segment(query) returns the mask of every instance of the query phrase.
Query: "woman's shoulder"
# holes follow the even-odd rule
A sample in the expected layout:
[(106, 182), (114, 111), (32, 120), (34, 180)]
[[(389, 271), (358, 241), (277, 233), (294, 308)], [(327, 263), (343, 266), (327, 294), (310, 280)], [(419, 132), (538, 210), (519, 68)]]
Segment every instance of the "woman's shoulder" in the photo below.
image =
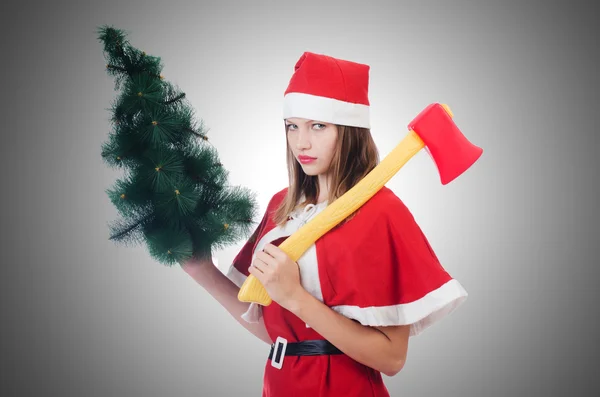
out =
[(380, 190), (371, 197), (361, 208), (362, 212), (371, 217), (376, 216), (384, 216), (401, 211), (408, 211), (408, 210), (404, 203), (393, 190), (385, 186), (384, 185)]
[(278, 207), (281, 202), (285, 199), (288, 189), (288, 187), (286, 187), (282, 189), (273, 194), (267, 206), (268, 211), (269, 210), (273, 210)]

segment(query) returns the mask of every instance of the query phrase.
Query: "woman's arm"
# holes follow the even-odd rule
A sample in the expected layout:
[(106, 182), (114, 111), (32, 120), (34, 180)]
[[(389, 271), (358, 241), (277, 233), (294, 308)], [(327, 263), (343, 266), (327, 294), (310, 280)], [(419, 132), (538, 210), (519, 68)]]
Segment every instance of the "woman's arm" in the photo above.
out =
[(365, 326), (336, 312), (305, 291), (288, 309), (292, 312), (322, 336), (351, 358), (390, 377), (398, 373), (404, 365), (407, 355), (409, 332), (409, 326), (400, 326), (378, 327)]
[(240, 324), (254, 335), (268, 344), (273, 344), (267, 332), (263, 319), (259, 319), (259, 323), (249, 323), (242, 319), (241, 315), (246, 312), (249, 307), (250, 303), (242, 302), (237, 299), (240, 288), (222, 273), (212, 262), (211, 259), (206, 261), (188, 261), (182, 265), (183, 270), (189, 275), (223, 306), (235, 319)]

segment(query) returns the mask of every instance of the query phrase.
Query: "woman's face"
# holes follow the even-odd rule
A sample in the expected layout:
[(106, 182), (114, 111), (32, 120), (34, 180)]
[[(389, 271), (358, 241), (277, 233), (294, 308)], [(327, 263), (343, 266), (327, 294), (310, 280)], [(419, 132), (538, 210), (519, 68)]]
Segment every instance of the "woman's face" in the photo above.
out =
[(335, 124), (300, 118), (289, 118), (285, 120), (288, 143), (296, 159), (304, 171), (308, 175), (316, 175), (327, 174), (333, 157), (338, 137), (338, 130)]

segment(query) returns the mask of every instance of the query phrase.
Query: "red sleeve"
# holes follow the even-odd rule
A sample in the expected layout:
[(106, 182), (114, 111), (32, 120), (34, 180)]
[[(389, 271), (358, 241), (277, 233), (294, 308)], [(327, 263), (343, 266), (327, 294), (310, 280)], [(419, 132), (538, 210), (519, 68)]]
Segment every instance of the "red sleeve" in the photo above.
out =
[(227, 273), (227, 277), (231, 279), (239, 288), (243, 284), (245, 280), (249, 275), (248, 270), (251, 264), (256, 246), (260, 239), (273, 225), (271, 218), (271, 212), (275, 210), (280, 201), (283, 197), (287, 189), (284, 189), (272, 197), (268, 204), (262, 219), (250, 237), (235, 257)]
[(341, 246), (335, 255), (323, 255), (332, 292), (326, 303), (335, 310), (366, 325), (411, 325), (411, 335), (415, 335), (447, 315), (466, 299), (467, 293), (459, 282), (453, 278), (442, 266), (423, 232), (406, 206), (391, 190), (386, 190), (345, 226), (336, 232), (335, 238), (327, 247)]
[(251, 263), (252, 256), (258, 239), (259, 235), (261, 235), (266, 225), (268, 216), (268, 211), (265, 211), (262, 219), (251, 236), (242, 248), (234, 259), (232, 266), (236, 268), (240, 272), (248, 276), (249, 274), (248, 269)]

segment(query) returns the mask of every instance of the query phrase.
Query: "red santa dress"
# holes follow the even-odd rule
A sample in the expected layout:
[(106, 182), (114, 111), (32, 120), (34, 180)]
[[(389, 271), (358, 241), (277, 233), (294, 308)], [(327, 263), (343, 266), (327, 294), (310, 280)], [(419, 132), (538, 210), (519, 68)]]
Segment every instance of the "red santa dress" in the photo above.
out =
[[(411, 325), (410, 335), (415, 336), (450, 313), (467, 298), (467, 293), (461, 284), (444, 270), (422, 231), (405, 205), (390, 189), (385, 186), (363, 205), (349, 222), (338, 225), (315, 242), (298, 260), (302, 286), (313, 296), (335, 311), (366, 326)], [(262, 397), (342, 397), (389, 396), (380, 372), (361, 364), (344, 354), (338, 355), (284, 356), (281, 368), (276, 368), (267, 358), (263, 381)], [(268, 242), (277, 246), (326, 207), (327, 203), (310, 204), (293, 214), (285, 227), (276, 226), (270, 217), (288, 192), (287, 187), (273, 196), (257, 229), (237, 255), (227, 275), (240, 287), (249, 274), (248, 269), (255, 256)], [(296, 316), (273, 301), (269, 306), (251, 304), (249, 309), (242, 317), (249, 322), (257, 322), (262, 315), (268, 334), (274, 342), (280, 336), (290, 343), (324, 338)]]

